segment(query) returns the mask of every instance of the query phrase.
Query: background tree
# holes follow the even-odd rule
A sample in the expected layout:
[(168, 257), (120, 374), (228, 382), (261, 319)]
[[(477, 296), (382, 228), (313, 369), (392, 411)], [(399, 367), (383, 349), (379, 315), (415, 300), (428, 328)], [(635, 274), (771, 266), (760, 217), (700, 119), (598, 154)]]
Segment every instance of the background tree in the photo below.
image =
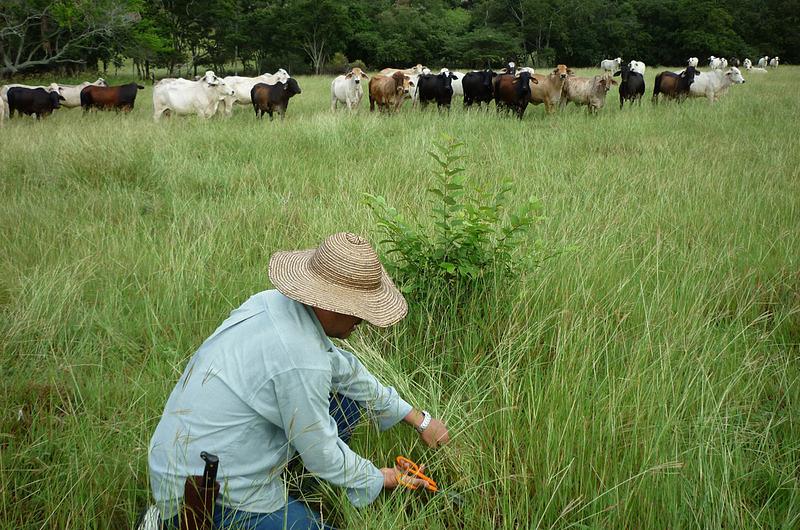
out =
[(102, 37), (111, 37), (142, 21), (138, 11), (140, 7), (138, 0), (62, 0), (52, 1), (30, 0), (3, 0), (0, 5), (0, 75), (6, 76), (37, 68), (67, 63), (85, 63), (87, 55), (101, 47)]

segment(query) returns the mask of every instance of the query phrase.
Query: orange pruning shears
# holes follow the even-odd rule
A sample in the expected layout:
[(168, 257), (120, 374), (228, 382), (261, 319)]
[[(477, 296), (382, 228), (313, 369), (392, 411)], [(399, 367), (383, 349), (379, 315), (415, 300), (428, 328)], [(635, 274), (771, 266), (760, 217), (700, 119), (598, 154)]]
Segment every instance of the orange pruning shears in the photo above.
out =
[[(435, 492), (439, 491), (438, 487), (435, 481), (422, 473), (419, 465), (404, 456), (396, 456), (396, 463), (399, 468), (405, 470), (405, 474), (410, 475), (425, 482), (425, 489)], [(399, 480), (398, 481), (400, 484), (409, 489), (416, 490), (420, 486)]]
[[(425, 483), (424, 489), (431, 492), (444, 495), (457, 509), (464, 505), (464, 498), (460, 495), (456, 493), (440, 489), (434, 480), (422, 473), (421, 467), (417, 464), (404, 456), (397, 456), (396, 461), (397, 467), (405, 471), (405, 475), (409, 475), (421, 480)], [(413, 484), (407, 483), (399, 478), (398, 482), (405, 487), (412, 490), (417, 490), (421, 486)]]

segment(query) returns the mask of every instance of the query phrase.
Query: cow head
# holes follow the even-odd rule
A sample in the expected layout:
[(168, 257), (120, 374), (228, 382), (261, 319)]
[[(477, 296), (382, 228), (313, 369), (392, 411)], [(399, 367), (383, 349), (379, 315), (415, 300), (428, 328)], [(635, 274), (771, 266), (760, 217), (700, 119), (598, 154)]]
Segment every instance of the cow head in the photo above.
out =
[(615, 77), (620, 76), (623, 83), (626, 83), (630, 74), (631, 69), (629, 64), (622, 64), (619, 71), (616, 72), (612, 75)]
[(408, 83), (411, 79), (400, 71), (395, 71), (391, 76), (395, 83), (396, 90), (398, 94), (402, 93), (404, 90), (407, 91)]
[(551, 75), (559, 78), (563, 81), (568, 76), (570, 71), (565, 64), (560, 64), (552, 70)]
[(284, 83), (288, 82), (287, 81), (290, 77), (289, 73), (284, 69), (280, 67), (273, 75), (277, 78), (277, 82)]
[(226, 83), (223, 79), (219, 78), (214, 75), (212, 80), (211, 78), (209, 82), (208, 72), (201, 81), (207, 86), (214, 89), (219, 95), (221, 99), (235, 95), (234, 89)]
[(108, 85), (105, 79), (101, 78), (98, 78), (94, 83), (90, 83), (96, 86), (107, 87), (108, 87)]
[(692, 66), (688, 66), (686, 69), (679, 74), (680, 79), (685, 82), (686, 86), (690, 86), (693, 82), (696, 75), (700, 73), (696, 68)]
[(358, 67), (354, 67), (344, 77), (349, 80), (353, 80), (355, 84), (360, 84), (361, 79), (369, 80), (369, 77)]
[(56, 91), (52, 91), (48, 93), (49, 101), (53, 109), (57, 109), (61, 107), (60, 101), (65, 101), (65, 98)]
[(595, 86), (604, 93), (607, 93), (610, 89), (612, 85), (617, 85), (618, 83), (609, 75), (605, 75), (601, 76), (595, 76)]
[(222, 80), (216, 76), (214, 72), (209, 70), (205, 72), (204, 76), (200, 79), (208, 85), (211, 86), (216, 86), (220, 84)]
[(538, 84), (538, 80), (531, 77), (531, 74), (527, 71), (520, 71), (514, 75), (514, 79), (513, 81), (516, 87), (516, 96), (521, 99), (528, 97), (531, 90), (530, 83)]
[(738, 84), (745, 83), (745, 80), (742, 75), (739, 69), (734, 66), (725, 74), (734, 84)]
[(284, 89), (289, 99), (294, 96), (302, 92), (296, 79), (290, 77), (284, 85)]

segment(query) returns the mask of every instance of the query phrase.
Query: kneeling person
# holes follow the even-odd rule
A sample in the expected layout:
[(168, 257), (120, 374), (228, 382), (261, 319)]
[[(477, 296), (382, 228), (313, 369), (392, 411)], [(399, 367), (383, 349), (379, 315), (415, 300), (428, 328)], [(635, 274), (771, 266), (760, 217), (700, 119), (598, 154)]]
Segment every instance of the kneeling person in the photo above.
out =
[(282, 473), (290, 458), (297, 452), (307, 470), (321, 478), (346, 489), (349, 500), (358, 508), (374, 501), (382, 489), (397, 487), (400, 474), (395, 467), (378, 468), (352, 451), (346, 442), (362, 408), (385, 430), (402, 420), (417, 428), (424, 442), (432, 448), (449, 441), (446, 425), (423, 411), (414, 410), (395, 390), (380, 383), (352, 353), (337, 348), (328, 337), (345, 339), (363, 319), (382, 328), (400, 321), (407, 312), (406, 301), (393, 284), (367, 241), (353, 234), (341, 233), (328, 237), (317, 249), (276, 253), (270, 258), (269, 277), (276, 289), (255, 294), (228, 317), (191, 358), (167, 402), (149, 447), (150, 482), (163, 521), (176, 525), (186, 476), (201, 474), (204, 462), (199, 457), (202, 450), (219, 456), (219, 480), (222, 486), (214, 516), (214, 528), (282, 528), (286, 516), (287, 528), (321, 528), (320, 520), (306, 506), (285, 495)]

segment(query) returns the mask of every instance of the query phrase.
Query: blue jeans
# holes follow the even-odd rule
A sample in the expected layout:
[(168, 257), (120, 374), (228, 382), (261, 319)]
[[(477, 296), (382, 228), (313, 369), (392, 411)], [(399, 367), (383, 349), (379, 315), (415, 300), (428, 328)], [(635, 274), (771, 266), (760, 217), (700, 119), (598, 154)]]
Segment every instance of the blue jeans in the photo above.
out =
[[(333, 530), (333, 527), (322, 524), (320, 514), (312, 512), (305, 504), (292, 497), (288, 497), (288, 501), (286, 507), (270, 513), (255, 513), (237, 510), (217, 504), (214, 513), (214, 530)], [(336, 422), (340, 439), (348, 443), (351, 436), (361, 417), (361, 408), (356, 402), (339, 394), (330, 396), (329, 412)], [(179, 528), (179, 516), (175, 516), (172, 520), (164, 521), (163, 527), (170, 530)]]

